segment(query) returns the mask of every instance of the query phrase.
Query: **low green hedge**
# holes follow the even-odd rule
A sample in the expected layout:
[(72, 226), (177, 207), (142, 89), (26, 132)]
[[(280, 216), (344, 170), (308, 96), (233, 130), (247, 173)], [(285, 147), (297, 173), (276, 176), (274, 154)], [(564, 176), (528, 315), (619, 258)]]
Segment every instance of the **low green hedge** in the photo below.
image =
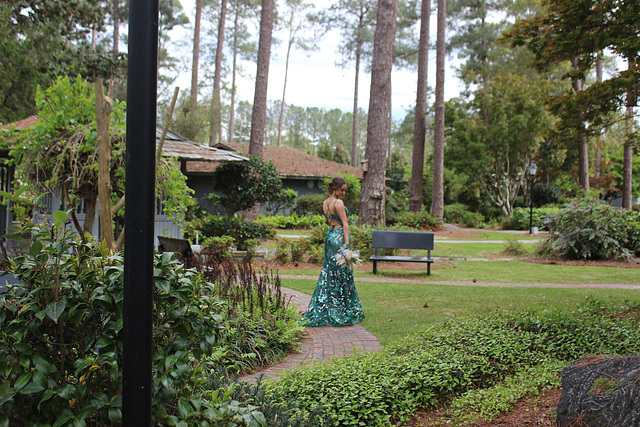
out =
[(257, 223), (277, 229), (309, 229), (325, 223), (326, 221), (324, 216), (319, 214), (313, 215), (299, 215), (295, 213), (289, 215), (281, 215), (261, 216)]

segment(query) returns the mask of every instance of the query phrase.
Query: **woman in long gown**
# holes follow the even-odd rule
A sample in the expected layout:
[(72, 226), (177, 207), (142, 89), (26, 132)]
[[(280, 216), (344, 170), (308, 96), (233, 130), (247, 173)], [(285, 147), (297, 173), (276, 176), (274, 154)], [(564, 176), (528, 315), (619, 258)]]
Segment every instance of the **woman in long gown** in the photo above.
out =
[(322, 269), (308, 308), (304, 315), (307, 320), (305, 326), (319, 326), (328, 325), (335, 326), (352, 325), (360, 322), (365, 316), (362, 305), (358, 297), (355, 287), (353, 272), (351, 265), (338, 265), (335, 256), (341, 248), (350, 246), (350, 241), (348, 223), (347, 219), (348, 211), (342, 199), (347, 190), (347, 184), (345, 179), (341, 177), (335, 177), (328, 185), (329, 196), (323, 203), (323, 211), (330, 228), (326, 236), (324, 244), (324, 257)]

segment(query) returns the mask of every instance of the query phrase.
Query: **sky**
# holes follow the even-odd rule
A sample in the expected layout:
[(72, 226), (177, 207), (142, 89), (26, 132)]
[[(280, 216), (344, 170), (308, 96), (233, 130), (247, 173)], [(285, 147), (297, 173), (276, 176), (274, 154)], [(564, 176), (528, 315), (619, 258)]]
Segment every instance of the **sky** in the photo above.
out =
[[(341, 37), (338, 32), (329, 32), (319, 44), (319, 50), (307, 53), (292, 49), (289, 64), (285, 102), (290, 105), (305, 107), (337, 108), (350, 113), (353, 109), (355, 74), (355, 66), (343, 69), (335, 65), (340, 59), (340, 54), (336, 51)], [(399, 122), (416, 103), (417, 71), (395, 69), (392, 73), (392, 113), (394, 121)], [(272, 47), (267, 96), (269, 100), (281, 100), (284, 82), (286, 54), (286, 34), (273, 34), (284, 42)], [(447, 58), (447, 69), (445, 80), (445, 100), (457, 96), (460, 92), (459, 81), (455, 78), (451, 63), (451, 58)], [(360, 71), (358, 107), (367, 112), (369, 104), (370, 74)], [(253, 102), (253, 95), (255, 87), (255, 79), (245, 79), (238, 86), (239, 99)], [(435, 86), (435, 49), (429, 52), (428, 77), (429, 87)], [(184, 11), (193, 23), (195, 14), (195, 0), (181, 0)], [(178, 77), (177, 84), (185, 90), (189, 90), (191, 75), (188, 71)], [(431, 44), (435, 44), (436, 19), (434, 12), (430, 26), (431, 33)], [(255, 77), (255, 64), (247, 66), (247, 71)], [(329, 0), (315, 0), (316, 6)], [(192, 38), (193, 30), (189, 28), (188, 37)]]

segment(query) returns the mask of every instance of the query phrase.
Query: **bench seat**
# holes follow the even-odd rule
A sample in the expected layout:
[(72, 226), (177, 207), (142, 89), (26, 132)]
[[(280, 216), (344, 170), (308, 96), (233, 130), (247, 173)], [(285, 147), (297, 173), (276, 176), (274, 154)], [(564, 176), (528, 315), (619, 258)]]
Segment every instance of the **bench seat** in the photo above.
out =
[[(431, 257), (431, 251), (434, 247), (434, 232), (428, 232), (392, 231), (388, 230), (374, 230), (372, 236), (372, 243), (375, 253), (369, 258), (373, 263), (373, 274), (377, 274), (377, 262), (410, 262), (427, 263), (427, 275), (430, 276), (430, 268), (435, 259)], [(378, 255), (378, 248), (421, 250), (427, 250), (427, 256), (390, 256)]]

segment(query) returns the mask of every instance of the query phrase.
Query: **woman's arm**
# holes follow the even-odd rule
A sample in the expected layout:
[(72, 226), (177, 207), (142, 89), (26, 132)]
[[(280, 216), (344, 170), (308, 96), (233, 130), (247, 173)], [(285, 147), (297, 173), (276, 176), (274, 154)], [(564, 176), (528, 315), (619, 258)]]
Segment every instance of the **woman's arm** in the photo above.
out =
[(350, 244), (349, 237), (349, 230), (348, 221), (343, 200), (337, 200), (335, 204), (335, 209), (342, 223), (343, 232), (344, 236), (344, 244), (346, 245)]

